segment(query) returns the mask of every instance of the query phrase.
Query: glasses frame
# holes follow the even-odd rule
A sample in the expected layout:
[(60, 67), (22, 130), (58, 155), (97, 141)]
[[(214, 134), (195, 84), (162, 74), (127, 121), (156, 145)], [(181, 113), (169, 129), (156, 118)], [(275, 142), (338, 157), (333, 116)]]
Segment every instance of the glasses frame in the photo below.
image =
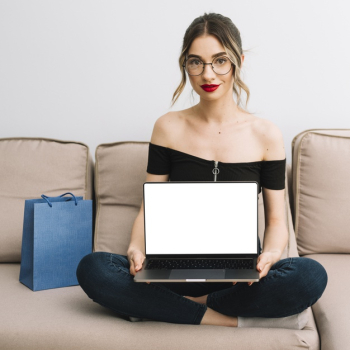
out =
[[(218, 75), (224, 75), (228, 74), (231, 70), (232, 66), (236, 67), (234, 63), (233, 63), (229, 57), (222, 55), (224, 56), (221, 56), (215, 57), (211, 63), (205, 63), (201, 61), (202, 60), (198, 58), (198, 60), (202, 62), (202, 66), (203, 68), (201, 73), (196, 75), (188, 73), (188, 72), (186, 69), (186, 63), (188, 59), (189, 58), (185, 58), (184, 64), (182, 65), (185, 71), (191, 76), (198, 76), (203, 74), (205, 67), (205, 65), (211, 65), (212, 67), (213, 72)], [(226, 73), (221, 74), (216, 72), (215, 71), (213, 65), (213, 61), (216, 59), (221, 58), (224, 57), (228, 59), (231, 63), (231, 65), (230, 70)], [(192, 58), (191, 56), (190, 58)]]

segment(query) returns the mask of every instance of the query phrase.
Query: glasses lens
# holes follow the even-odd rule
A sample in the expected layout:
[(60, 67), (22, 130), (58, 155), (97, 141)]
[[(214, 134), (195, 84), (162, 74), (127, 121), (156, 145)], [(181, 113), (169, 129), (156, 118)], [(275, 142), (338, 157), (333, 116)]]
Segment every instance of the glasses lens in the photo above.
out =
[(213, 62), (213, 68), (216, 74), (225, 74), (229, 72), (231, 68), (231, 62), (228, 58), (223, 56), (223, 57), (214, 58), (216, 59)]
[(202, 73), (203, 69), (203, 65), (201, 61), (197, 58), (191, 58), (186, 61), (186, 71), (191, 75), (199, 75)]

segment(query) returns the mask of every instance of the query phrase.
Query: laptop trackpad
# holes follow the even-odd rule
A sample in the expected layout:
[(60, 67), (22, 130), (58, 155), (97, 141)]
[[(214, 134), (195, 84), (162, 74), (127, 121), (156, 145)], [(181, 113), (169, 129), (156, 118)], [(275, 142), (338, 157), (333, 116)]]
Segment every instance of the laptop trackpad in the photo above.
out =
[(173, 269), (170, 273), (169, 279), (184, 279), (182, 278), (191, 279), (224, 279), (225, 277), (225, 269)]

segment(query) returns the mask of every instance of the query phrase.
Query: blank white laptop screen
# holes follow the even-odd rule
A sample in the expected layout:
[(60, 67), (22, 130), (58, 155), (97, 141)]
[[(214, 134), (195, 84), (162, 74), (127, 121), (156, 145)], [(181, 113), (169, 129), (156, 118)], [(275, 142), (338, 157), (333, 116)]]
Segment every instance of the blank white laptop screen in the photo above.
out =
[(233, 183), (228, 182), (202, 183), (182, 183), (168, 182), (166, 183), (144, 183), (144, 190), (145, 226), (146, 254), (257, 254), (257, 199), (258, 195), (256, 182)]

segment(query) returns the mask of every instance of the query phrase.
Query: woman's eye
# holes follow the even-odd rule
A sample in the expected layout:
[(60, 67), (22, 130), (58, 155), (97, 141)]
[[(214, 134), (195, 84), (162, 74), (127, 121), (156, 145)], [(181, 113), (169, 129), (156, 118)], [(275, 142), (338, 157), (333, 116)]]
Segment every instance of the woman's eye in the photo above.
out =
[(216, 61), (216, 63), (221, 64), (223, 64), (227, 62), (227, 59), (225, 58), (218, 58)]
[(194, 65), (200, 65), (201, 63), (202, 62), (197, 59), (192, 59), (194, 60), (190, 60), (189, 63), (189, 64)]

